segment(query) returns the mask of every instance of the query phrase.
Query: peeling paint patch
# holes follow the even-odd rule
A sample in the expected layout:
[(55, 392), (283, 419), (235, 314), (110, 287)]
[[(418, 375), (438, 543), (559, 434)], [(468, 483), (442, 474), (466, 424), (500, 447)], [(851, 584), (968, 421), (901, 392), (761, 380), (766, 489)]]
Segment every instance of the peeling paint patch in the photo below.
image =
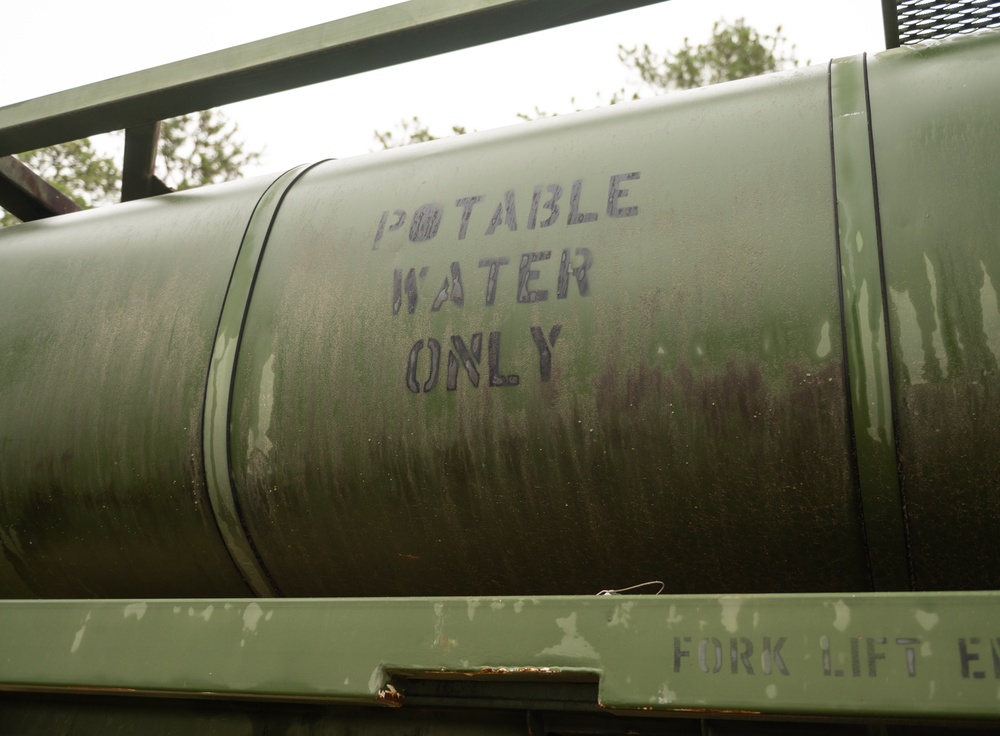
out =
[(273, 449), (273, 444), (268, 436), (271, 424), (274, 401), (274, 387), (275, 377), (273, 366), (275, 355), (272, 354), (264, 364), (258, 391), (258, 419), (256, 428), (250, 427), (248, 431), (247, 444), (247, 453), (249, 462), (255, 450), (259, 450), (266, 458)]
[(918, 623), (925, 631), (929, 631), (935, 627), (939, 621), (939, 616), (935, 613), (926, 612), (918, 609), (915, 614), (915, 618)]
[(718, 599), (722, 609), (721, 618), (721, 624), (731, 634), (736, 633), (738, 629), (738, 625), (737, 620), (739, 611), (744, 599), (737, 597), (722, 597)]
[(264, 615), (262, 610), (256, 602), (251, 602), (244, 610), (243, 616), (244, 628), (243, 627), (244, 638), (240, 642), (241, 647), (245, 646), (247, 632), (256, 633), (256, 628), (260, 620)]
[(557, 655), (578, 658), (600, 659), (593, 647), (577, 632), (577, 613), (573, 612), (569, 616), (555, 619), (556, 624), (564, 633), (561, 642), (554, 646), (542, 650), (541, 655)]
[(208, 622), (214, 609), (213, 605), (209, 604), (198, 616), (204, 620), (204, 621)]
[(469, 621), (473, 621), (475, 616), (476, 609), (480, 606), (481, 602), (479, 599), (473, 598), (467, 599), (467, 613)]
[(490, 608), (495, 611), (502, 610), (505, 606), (504, 600), (499, 599), (493, 599), (490, 604)]
[(635, 601), (628, 601), (616, 606), (608, 623), (609, 627), (621, 625), (625, 628), (628, 628), (631, 615), (631, 611), (635, 604)]
[(838, 631), (845, 632), (850, 623), (850, 608), (841, 599), (832, 605), (835, 615), (833, 625)]
[(85, 632), (87, 624), (91, 618), (91, 614), (89, 612), (85, 618), (84, 622), (80, 629), (76, 633), (70, 652), (75, 653), (79, 648), (81, 644), (83, 636)]
[(669, 683), (663, 683), (660, 688), (656, 702), (661, 705), (666, 705), (675, 701), (677, 697), (677, 694), (669, 688)]
[(144, 601), (126, 605), (124, 609), (124, 617), (134, 616), (137, 620), (141, 620), (145, 614), (147, 609), (147, 605)]
[(931, 644), (928, 640), (921, 643), (921, 657), (929, 657), (932, 653), (931, 648)]
[(259, 605), (255, 602), (251, 602), (246, 608), (243, 613), (244, 631), (255, 632), (258, 622), (263, 617), (263, 612)]
[(675, 605), (671, 605), (668, 612), (667, 621), (668, 624), (673, 624), (680, 623), (684, 618), (678, 613)]
[[(447, 652), (458, 645), (457, 640), (447, 637), (444, 630), (445, 626), (444, 605), (441, 601), (434, 604), (435, 619), (434, 624), (434, 638), (431, 644), (432, 647), (441, 647)], [(466, 599), (470, 606), (467, 610), (470, 622), (473, 620), (475, 610), (478, 606), (478, 600), (474, 599)], [(473, 601), (476, 601), (476, 605), (472, 606)]]
[(775, 684), (771, 684), (766, 687), (765, 692), (769, 699), (775, 699), (777, 695), (777, 687)]
[(523, 610), (524, 604), (524, 600), (517, 600), (513, 605), (513, 609), (516, 614), (518, 614)]
[(816, 352), (817, 358), (825, 358), (831, 352), (830, 329), (830, 321), (825, 321), (821, 328), (819, 344), (817, 345)]
[(368, 691), (374, 695), (379, 691), (384, 678), (383, 672), (381, 667), (376, 667), (369, 678), (368, 685)]
[(172, 608), (174, 614), (177, 614), (181, 612), (181, 607), (179, 606), (174, 606), (173, 609)]

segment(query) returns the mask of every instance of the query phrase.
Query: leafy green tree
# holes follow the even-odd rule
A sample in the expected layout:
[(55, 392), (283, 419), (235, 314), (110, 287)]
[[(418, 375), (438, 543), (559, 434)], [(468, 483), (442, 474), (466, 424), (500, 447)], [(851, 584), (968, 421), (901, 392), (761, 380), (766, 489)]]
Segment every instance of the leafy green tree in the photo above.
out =
[[(646, 43), (640, 48), (619, 46), (619, 59), (629, 69), (638, 73), (643, 83), (656, 93), (694, 88), (751, 77), (798, 65), (794, 44), (789, 50), (779, 25), (773, 35), (760, 33), (746, 24), (745, 18), (740, 18), (733, 25), (721, 20), (714, 23), (711, 40), (694, 48), (686, 37), (682, 49), (660, 56)], [(638, 92), (634, 92), (632, 97), (638, 97)]]
[[(246, 144), (238, 138), (238, 126), (217, 110), (209, 110), (164, 121), (161, 126), (156, 175), (172, 189), (182, 190), (239, 178), (245, 168), (257, 162), (262, 154), (247, 149)], [(96, 150), (89, 138), (22, 153), (17, 158), (84, 208), (107, 204), (120, 200), (121, 170), (116, 158), (103, 155)], [(8, 213), (3, 213), (0, 226), (13, 224), (19, 221)]]
[(261, 151), (248, 150), (246, 143), (238, 137), (238, 126), (218, 110), (207, 110), (164, 121), (161, 126), (157, 175), (168, 186), (178, 191), (239, 179), (246, 168), (257, 163), (261, 156)]
[[(679, 51), (659, 55), (648, 44), (631, 48), (619, 45), (618, 58), (630, 71), (637, 72), (644, 88), (628, 90), (623, 87), (606, 96), (597, 93), (594, 107), (614, 104), (629, 99), (638, 99), (645, 91), (660, 94), (674, 90), (688, 89), (760, 75), (798, 64), (794, 45), (789, 48), (779, 26), (773, 34), (762, 34), (746, 24), (745, 18), (740, 18), (733, 24), (720, 20), (713, 25), (712, 36), (706, 43), (693, 47), (687, 38)], [(385, 149), (438, 139), (415, 115), (411, 120), (402, 120), (393, 132), (374, 131), (375, 142)], [(517, 113), (519, 119), (530, 120), (557, 115), (540, 109), (536, 106), (532, 113)], [(467, 132), (463, 126), (452, 126), (453, 135)], [(570, 103), (580, 110), (574, 98)]]

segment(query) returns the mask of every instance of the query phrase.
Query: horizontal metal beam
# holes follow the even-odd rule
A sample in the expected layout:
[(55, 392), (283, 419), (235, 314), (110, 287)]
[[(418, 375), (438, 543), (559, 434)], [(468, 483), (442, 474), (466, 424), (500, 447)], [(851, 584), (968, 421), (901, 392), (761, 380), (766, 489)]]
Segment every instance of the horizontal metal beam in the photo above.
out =
[(77, 203), (40, 177), (35, 172), (12, 156), (0, 157), (0, 206), (22, 221), (31, 221), (76, 211), (82, 209)]
[[(0, 601), (0, 691), (37, 690), (76, 693), (168, 694), (181, 697), (284, 698), (390, 706), (435, 702), (467, 708), (477, 700), (476, 688), (436, 688), (432, 681), (522, 683), (516, 697), (530, 710), (534, 698), (550, 707), (561, 698), (564, 709), (655, 715), (725, 712), (738, 717), (810, 716), (836, 720), (855, 718), (996, 720), (1000, 677), (1000, 592), (761, 595), (751, 596), (606, 596), (486, 598)], [(591, 683), (591, 688), (566, 689), (573, 683)]]
[(109, 131), (135, 127), (197, 111), (507, 38), (657, 3), (664, 0), (415, 0), (219, 51), (0, 108), (0, 157)]

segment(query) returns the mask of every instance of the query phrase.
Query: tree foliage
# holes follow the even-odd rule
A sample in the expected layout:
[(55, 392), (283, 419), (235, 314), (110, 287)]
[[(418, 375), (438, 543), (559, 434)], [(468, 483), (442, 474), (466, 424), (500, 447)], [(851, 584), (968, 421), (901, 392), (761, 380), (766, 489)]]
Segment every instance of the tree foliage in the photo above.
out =
[(789, 65), (798, 66), (794, 53), (795, 48), (786, 49), (787, 42), (779, 25), (773, 35), (760, 33), (746, 24), (745, 18), (740, 18), (733, 25), (721, 20), (714, 24), (710, 40), (694, 48), (686, 37), (682, 49), (661, 56), (648, 45), (630, 48), (619, 45), (619, 59), (629, 69), (638, 73), (641, 81), (657, 93), (673, 90), (691, 89), (727, 81), (732, 81), (776, 71)]
[[(619, 45), (618, 54), (620, 62), (638, 75), (645, 89), (627, 89), (623, 87), (608, 95), (596, 94), (594, 106), (612, 105), (630, 99), (638, 99), (644, 91), (660, 94), (674, 90), (688, 89), (760, 75), (798, 64), (794, 45), (789, 47), (779, 25), (773, 34), (762, 34), (746, 24), (745, 18), (740, 18), (733, 24), (720, 20), (713, 25), (711, 39), (694, 48), (686, 37), (681, 50), (660, 55), (647, 44), (631, 48)], [(402, 120), (393, 131), (374, 131), (374, 140), (382, 148), (387, 149), (437, 139), (426, 125), (415, 115), (411, 120)], [(557, 116), (536, 106), (532, 113), (518, 113), (517, 117), (525, 121)], [(452, 134), (462, 134), (467, 130), (462, 126), (452, 126)], [(581, 109), (574, 98), (571, 103), (577, 111)]]
[[(249, 150), (244, 142), (238, 138), (238, 126), (217, 110), (208, 110), (162, 122), (155, 174), (172, 189), (181, 190), (240, 178), (245, 168), (257, 162), (262, 153)], [(112, 203), (120, 199), (121, 169), (114, 157), (101, 154), (89, 138), (22, 153), (17, 158), (84, 208)], [(11, 215), (4, 212), (0, 227), (19, 222)]]
[(161, 126), (157, 175), (168, 186), (177, 191), (239, 179), (246, 168), (257, 163), (261, 156), (261, 152), (248, 150), (245, 142), (238, 137), (238, 126), (219, 111), (207, 110), (165, 121)]

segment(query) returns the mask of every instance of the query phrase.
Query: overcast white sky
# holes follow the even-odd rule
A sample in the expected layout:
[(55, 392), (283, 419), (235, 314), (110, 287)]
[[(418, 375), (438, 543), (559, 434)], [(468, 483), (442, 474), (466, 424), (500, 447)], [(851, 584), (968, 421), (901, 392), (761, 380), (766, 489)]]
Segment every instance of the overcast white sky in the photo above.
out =
[[(884, 49), (879, 0), (669, 0), (655, 6), (322, 84), (226, 107), (250, 147), (266, 149), (259, 172), (282, 170), (303, 162), (367, 153), (373, 146), (373, 129), (389, 129), (402, 118), (418, 115), (437, 133), (446, 133), (454, 123), (481, 130), (516, 123), (516, 112), (529, 112), (536, 106), (554, 112), (572, 111), (571, 97), (582, 107), (589, 106), (598, 91), (608, 92), (637, 82), (617, 60), (617, 44), (648, 44), (663, 51), (680, 47), (687, 36), (694, 44), (708, 39), (714, 20), (744, 18), (759, 31), (772, 33), (779, 24), (801, 60), (824, 64), (830, 58)], [(393, 4), (376, 0), (300, 1), (239, 4), (217, 0), (173, 0), (155, 5), (122, 0), (23, 2), (6, 1), (0, 8), (0, 70), (0, 106)]]

